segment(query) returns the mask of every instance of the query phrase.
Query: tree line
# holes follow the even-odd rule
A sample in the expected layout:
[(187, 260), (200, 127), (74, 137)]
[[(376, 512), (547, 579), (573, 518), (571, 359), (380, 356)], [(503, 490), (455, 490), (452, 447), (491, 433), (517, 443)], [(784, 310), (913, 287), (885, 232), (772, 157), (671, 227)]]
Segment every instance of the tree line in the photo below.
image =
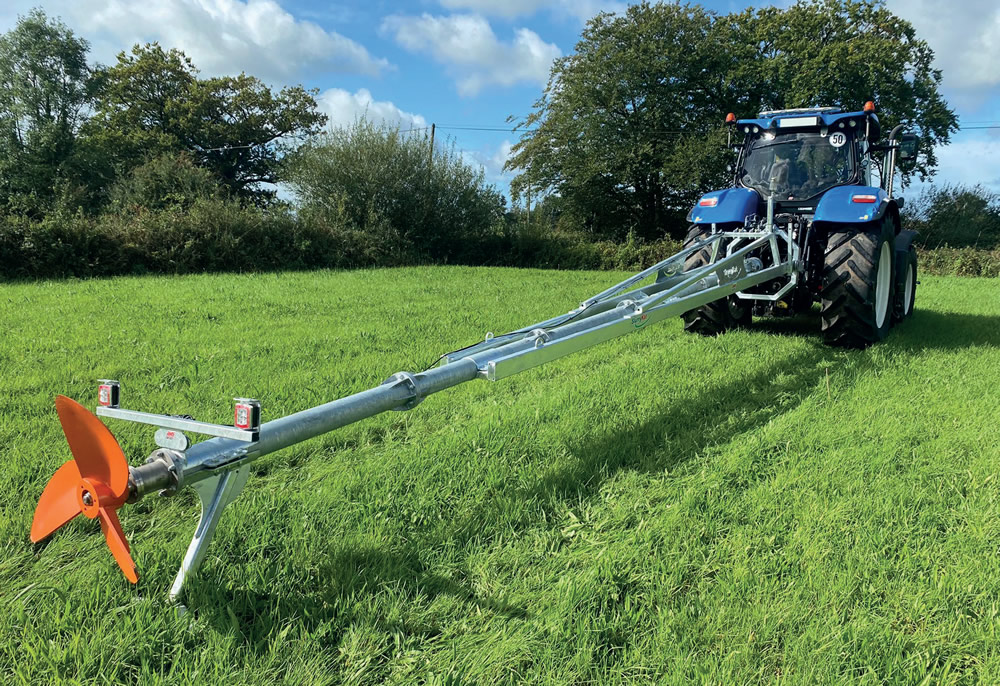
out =
[[(599, 14), (587, 23), (573, 52), (553, 63), (550, 80), (528, 117), (511, 122), (522, 135), (510, 159), (512, 204), (448, 143), (432, 148), (426, 135), (363, 119), (330, 130), (313, 91), (296, 85), (275, 89), (252, 75), (203, 77), (183, 51), (150, 43), (121, 52), (112, 65), (90, 64), (88, 43), (62, 22), (34, 9), (0, 38), (0, 277), (366, 266), (442, 262), (554, 267), (625, 268), (648, 263), (673, 251), (684, 229), (683, 216), (702, 191), (727, 184), (732, 159), (722, 121), (729, 110), (748, 117), (761, 109), (827, 104), (854, 106), (874, 98), (885, 129), (899, 122), (923, 136), (916, 176), (925, 177), (935, 170), (934, 145), (945, 143), (958, 124), (939, 91), (941, 74), (932, 68), (933, 54), (908, 23), (891, 14), (879, 0), (806, 0), (787, 8), (760, 8), (726, 15), (679, 3), (638, 3), (620, 14)], [(987, 249), (1000, 245), (998, 198), (978, 189), (949, 189), (914, 208), (910, 215), (941, 245), (953, 244), (942, 207), (963, 208), (968, 244)], [(520, 200), (530, 190), (536, 200), (528, 218)]]

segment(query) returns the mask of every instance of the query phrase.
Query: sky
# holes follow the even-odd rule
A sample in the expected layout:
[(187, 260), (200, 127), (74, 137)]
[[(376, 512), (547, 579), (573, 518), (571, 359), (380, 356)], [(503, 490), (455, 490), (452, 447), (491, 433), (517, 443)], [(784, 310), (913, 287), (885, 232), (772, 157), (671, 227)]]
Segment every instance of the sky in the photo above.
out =
[[(92, 62), (113, 63), (117, 52), (148, 40), (184, 50), (205, 76), (248, 72), (275, 86), (301, 84), (319, 90), (318, 103), (333, 125), (348, 124), (361, 115), (398, 124), (404, 129), (421, 129), (436, 123), (437, 135), (454, 145), (469, 162), (483, 166), (488, 179), (505, 190), (510, 176), (501, 170), (515, 137), (506, 118), (526, 116), (544, 87), (552, 60), (572, 51), (586, 20), (598, 11), (621, 11), (626, 3), (616, 0), (355, 0), (337, 2), (309, 0), (4, 0), (0, 13), (0, 32), (10, 30), (20, 16), (37, 6), (68, 24), (76, 33), (90, 41)], [(951, 145), (940, 149), (936, 183), (980, 184), (1000, 192), (1000, 128), (973, 128), (1000, 124), (1000, 4), (994, 0), (887, 0), (888, 8), (911, 23), (936, 53), (936, 66), (943, 71), (943, 94), (958, 114), (964, 130), (954, 135)], [(748, 6), (732, 0), (705, 0), (703, 6), (724, 13)]]

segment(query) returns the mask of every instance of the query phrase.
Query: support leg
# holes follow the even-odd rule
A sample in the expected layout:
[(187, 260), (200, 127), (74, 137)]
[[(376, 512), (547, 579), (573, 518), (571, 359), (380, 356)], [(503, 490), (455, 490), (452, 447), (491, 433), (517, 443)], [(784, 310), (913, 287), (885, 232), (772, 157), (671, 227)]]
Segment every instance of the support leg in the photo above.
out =
[(169, 593), (170, 602), (178, 602), (185, 580), (190, 576), (196, 574), (214, 534), (219, 519), (226, 505), (240, 493), (249, 475), (249, 466), (244, 466), (197, 483), (193, 485), (201, 501), (201, 516), (195, 532)]

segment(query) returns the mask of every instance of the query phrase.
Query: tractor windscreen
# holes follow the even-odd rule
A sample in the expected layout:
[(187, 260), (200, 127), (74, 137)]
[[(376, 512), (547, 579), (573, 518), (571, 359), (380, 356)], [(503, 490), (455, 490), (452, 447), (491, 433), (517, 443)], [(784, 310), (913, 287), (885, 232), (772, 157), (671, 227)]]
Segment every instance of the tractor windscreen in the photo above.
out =
[(817, 132), (806, 132), (779, 134), (765, 132), (751, 142), (741, 172), (742, 185), (758, 191), (764, 197), (768, 197), (772, 178), (776, 180), (776, 199), (806, 200), (830, 188), (850, 181), (854, 176), (854, 161), (848, 136), (843, 132), (832, 132), (826, 137)]

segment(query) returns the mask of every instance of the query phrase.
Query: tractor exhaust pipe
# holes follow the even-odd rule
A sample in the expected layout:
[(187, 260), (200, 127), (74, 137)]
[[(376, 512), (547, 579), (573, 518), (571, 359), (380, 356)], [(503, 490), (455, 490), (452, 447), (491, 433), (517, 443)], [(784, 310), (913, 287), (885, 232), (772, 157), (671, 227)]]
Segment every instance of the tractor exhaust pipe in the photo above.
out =
[(897, 149), (899, 144), (896, 138), (904, 129), (904, 125), (900, 124), (892, 129), (888, 139), (889, 150), (887, 154), (888, 158), (886, 166), (888, 170), (886, 187), (886, 191), (889, 198), (893, 198), (893, 191), (895, 170), (897, 153)]

